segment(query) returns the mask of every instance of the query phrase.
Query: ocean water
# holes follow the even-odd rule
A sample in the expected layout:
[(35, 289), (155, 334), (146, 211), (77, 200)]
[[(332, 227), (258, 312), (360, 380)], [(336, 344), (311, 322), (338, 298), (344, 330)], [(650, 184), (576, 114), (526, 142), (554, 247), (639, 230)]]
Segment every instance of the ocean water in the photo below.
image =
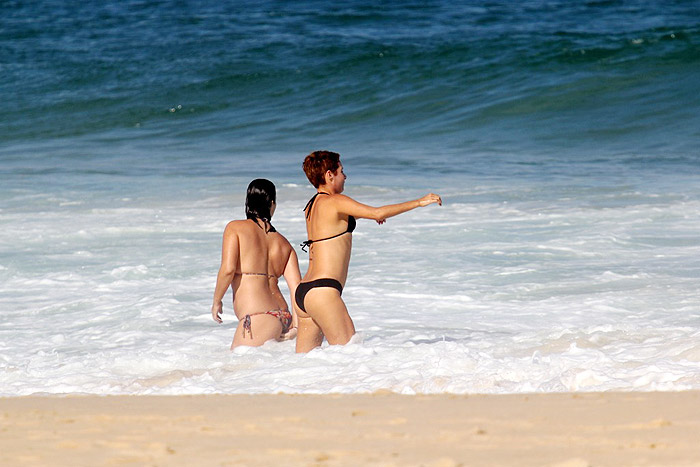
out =
[[(61, 1), (26, 2), (9, 0), (0, 7), (0, 396), (43, 394), (359, 393), (386, 390), (402, 393), (508, 393), (617, 390), (636, 391), (700, 389), (700, 7), (696, 1), (340, 2), (89, 1), (68, 6)], [(236, 324), (227, 295), (223, 326), (212, 321), (209, 311), (219, 261), (221, 234), (228, 220), (242, 218), (245, 187), (252, 178), (269, 177), (279, 188), (274, 225), (295, 245), (306, 239), (302, 208), (313, 192), (300, 169), (304, 155), (317, 148), (340, 151), (348, 177), (346, 193), (373, 206), (416, 198), (431, 190), (441, 194), (445, 202), (389, 219), (385, 226), (359, 220), (345, 299), (359, 333), (349, 345), (295, 355), (293, 341), (228, 351)], [(297, 247), (303, 274), (308, 257)]]

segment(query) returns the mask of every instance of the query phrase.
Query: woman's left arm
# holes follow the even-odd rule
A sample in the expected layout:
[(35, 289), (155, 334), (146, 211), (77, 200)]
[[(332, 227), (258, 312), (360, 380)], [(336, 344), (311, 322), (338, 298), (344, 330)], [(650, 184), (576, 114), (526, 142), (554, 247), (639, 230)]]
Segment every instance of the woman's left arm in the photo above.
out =
[(357, 218), (373, 219), (379, 223), (383, 223), (386, 219), (409, 211), (417, 208), (426, 206), (435, 203), (442, 205), (442, 201), (439, 195), (430, 193), (419, 199), (390, 205), (386, 205), (379, 207), (373, 207), (360, 203), (349, 197), (341, 194), (334, 197), (338, 211)]

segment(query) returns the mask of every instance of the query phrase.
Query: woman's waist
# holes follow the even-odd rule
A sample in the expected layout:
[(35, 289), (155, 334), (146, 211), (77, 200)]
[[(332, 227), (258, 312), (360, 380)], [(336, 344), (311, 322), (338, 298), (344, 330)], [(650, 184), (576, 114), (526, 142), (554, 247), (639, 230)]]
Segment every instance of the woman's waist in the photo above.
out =
[(301, 282), (306, 283), (314, 281), (320, 279), (332, 279), (337, 280), (344, 288), (347, 278), (347, 270), (343, 271), (325, 270), (308, 270)]
[(233, 289), (233, 303), (234, 309), (237, 314), (239, 310), (246, 314), (250, 311), (268, 311), (276, 306), (277, 302), (271, 289), (268, 285), (266, 281), (256, 284), (241, 284)]

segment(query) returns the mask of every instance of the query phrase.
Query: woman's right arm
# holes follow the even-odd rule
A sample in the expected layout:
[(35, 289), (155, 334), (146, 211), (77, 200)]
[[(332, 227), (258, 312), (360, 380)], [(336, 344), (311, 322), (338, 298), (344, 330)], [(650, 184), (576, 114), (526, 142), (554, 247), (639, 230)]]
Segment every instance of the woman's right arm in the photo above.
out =
[(417, 208), (426, 206), (435, 203), (442, 205), (442, 201), (439, 195), (430, 193), (421, 198), (406, 202), (378, 207), (374, 207), (362, 204), (345, 195), (336, 195), (336, 206), (339, 212), (358, 218), (372, 219), (382, 224), (386, 219), (409, 211)]
[(222, 244), (222, 254), (221, 263), (217, 278), (211, 311), (213, 319), (219, 323), (223, 322), (220, 316), (222, 312), (222, 300), (225, 294), (232, 282), (237, 268), (239, 247), (238, 237), (232, 224), (233, 223), (229, 223), (224, 232)]

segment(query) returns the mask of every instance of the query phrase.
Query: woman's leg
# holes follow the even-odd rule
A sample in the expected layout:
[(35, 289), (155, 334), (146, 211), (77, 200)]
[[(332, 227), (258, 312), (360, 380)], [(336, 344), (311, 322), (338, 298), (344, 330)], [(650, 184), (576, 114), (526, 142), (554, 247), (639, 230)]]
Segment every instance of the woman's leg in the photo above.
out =
[(239, 321), (231, 347), (231, 349), (242, 345), (247, 346), (259, 346), (263, 344), (267, 341), (279, 338), (283, 329), (282, 324), (279, 319), (269, 314), (262, 313), (258, 314), (250, 315), (250, 332), (244, 328), (244, 324), (245, 318)]
[(342, 299), (339, 291), (331, 287), (315, 287), (306, 294), (304, 301), (306, 312), (313, 320), (331, 345), (345, 345), (355, 333), (354, 324), (348, 313), (347, 309)]
[(299, 313), (298, 320), (298, 325), (296, 347), (296, 353), (303, 353), (308, 352), (314, 348), (319, 347), (322, 343), (324, 335), (320, 328), (309, 315), (303, 316)]

